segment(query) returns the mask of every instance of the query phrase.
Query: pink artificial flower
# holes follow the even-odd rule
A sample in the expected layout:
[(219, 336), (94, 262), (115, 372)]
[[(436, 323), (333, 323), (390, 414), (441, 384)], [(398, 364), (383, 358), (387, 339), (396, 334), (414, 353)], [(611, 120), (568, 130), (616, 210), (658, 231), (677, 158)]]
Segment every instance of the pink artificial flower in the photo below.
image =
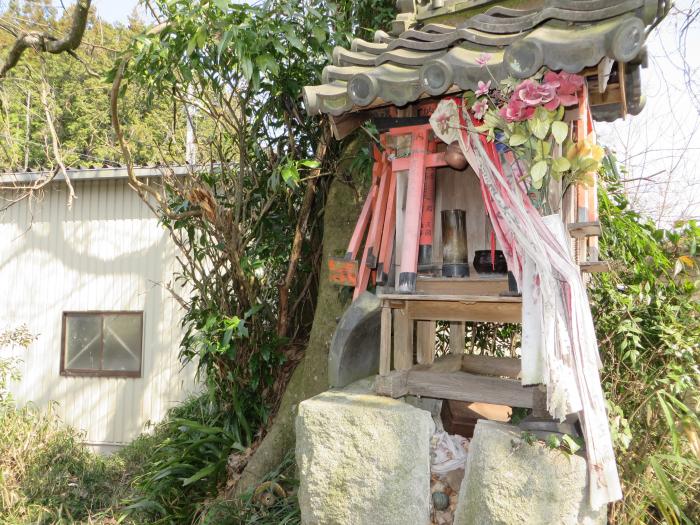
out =
[(556, 85), (552, 84), (539, 84), (531, 79), (526, 79), (517, 86), (513, 92), (512, 99), (518, 100), (524, 103), (528, 106), (533, 107), (551, 102), (556, 95)]
[(478, 120), (482, 120), (488, 108), (488, 103), (486, 99), (481, 99), (474, 104), (471, 109), (474, 115)]
[(535, 108), (526, 104), (526, 103), (513, 97), (508, 103), (507, 105), (500, 109), (499, 114), (508, 122), (512, 122), (528, 120), (535, 114)]
[(482, 81), (478, 81), (478, 87), (475, 93), (478, 96), (486, 95), (488, 92), (490, 88), (491, 84), (491, 80), (490, 80), (485, 83)]
[(484, 67), (491, 60), (492, 56), (491, 54), (487, 53), (483, 53), (478, 57), (476, 58), (476, 62), (480, 67)]
[(557, 93), (561, 103), (565, 106), (569, 106), (577, 104), (578, 100), (576, 93), (583, 87), (584, 81), (582, 76), (576, 74), (561, 72), (547, 71), (544, 76), (544, 81), (552, 84), (556, 84), (557, 88)]

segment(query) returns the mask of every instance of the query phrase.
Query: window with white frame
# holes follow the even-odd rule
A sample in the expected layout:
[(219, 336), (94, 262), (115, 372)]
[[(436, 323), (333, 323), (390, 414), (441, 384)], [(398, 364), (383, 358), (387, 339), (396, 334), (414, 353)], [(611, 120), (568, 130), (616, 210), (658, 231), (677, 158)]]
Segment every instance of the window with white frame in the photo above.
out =
[(72, 376), (141, 377), (143, 346), (143, 311), (92, 311), (90, 312), (63, 312), (63, 319), (61, 354), (61, 375)]

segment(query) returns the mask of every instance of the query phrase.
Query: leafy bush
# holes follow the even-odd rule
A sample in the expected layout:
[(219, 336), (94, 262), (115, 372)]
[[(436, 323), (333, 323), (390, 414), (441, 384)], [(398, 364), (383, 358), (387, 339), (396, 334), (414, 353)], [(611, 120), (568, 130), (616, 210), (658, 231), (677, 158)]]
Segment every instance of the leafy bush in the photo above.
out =
[(93, 454), (81, 441), (82, 437), (77, 431), (62, 424), (52, 408), (42, 413), (30, 406), (20, 409), (5, 404), (0, 406), (0, 428), (4, 429), (0, 435), (0, 524), (32, 523), (42, 524), (75, 523), (91, 519), (102, 511), (116, 505), (118, 501), (121, 476), (123, 471), (123, 460), (118, 457), (107, 458)]
[(595, 276), (590, 292), (604, 367), (603, 376), (625, 499), (612, 508), (611, 521), (619, 524), (645, 523), (692, 524), (700, 521), (700, 509), (697, 496), (700, 492), (700, 451), (698, 410), (700, 406), (700, 304), (697, 300), (698, 285), (697, 248), (700, 230), (694, 222), (680, 225), (673, 231), (662, 230), (630, 209), (621, 186), (614, 158), (607, 157), (604, 172), (607, 191), (599, 192), (600, 214), (603, 230), (600, 244), (602, 257), (613, 262), (613, 272)]
[(229, 455), (235, 451), (242, 451), (240, 436), (236, 431), (236, 414), (225, 414), (217, 409), (217, 405), (204, 395), (192, 399), (170, 411), (167, 419), (158, 425), (152, 435), (143, 435), (119, 453), (133, 460), (142, 456), (142, 468), (133, 476), (132, 485), (133, 493), (127, 502), (126, 513), (140, 522), (158, 524), (190, 523), (205, 501), (217, 493), (219, 487), (226, 478), (226, 468)]

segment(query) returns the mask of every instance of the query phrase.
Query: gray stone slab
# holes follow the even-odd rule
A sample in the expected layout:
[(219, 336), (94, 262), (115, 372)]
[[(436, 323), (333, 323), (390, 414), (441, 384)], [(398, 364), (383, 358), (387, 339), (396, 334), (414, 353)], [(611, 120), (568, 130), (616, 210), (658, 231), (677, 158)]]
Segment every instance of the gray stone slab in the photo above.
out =
[(425, 525), (429, 523), (430, 470), (429, 459), (430, 439), (434, 431), (434, 426), (430, 413), (398, 400), (371, 395), (371, 381), (351, 384), (347, 389), (329, 391), (301, 403), (296, 421), (296, 456), (300, 480), (299, 497), (303, 525)]
[(464, 478), (460, 490), (454, 525), (539, 525), (546, 524), (569, 525), (601, 525), (606, 523), (606, 508), (594, 512), (589, 505), (589, 493), (587, 485), (587, 468), (585, 459), (576, 455), (568, 455), (558, 450), (552, 450), (540, 443), (530, 444), (523, 440), (520, 428), (511, 425), (479, 419), (470, 445)]

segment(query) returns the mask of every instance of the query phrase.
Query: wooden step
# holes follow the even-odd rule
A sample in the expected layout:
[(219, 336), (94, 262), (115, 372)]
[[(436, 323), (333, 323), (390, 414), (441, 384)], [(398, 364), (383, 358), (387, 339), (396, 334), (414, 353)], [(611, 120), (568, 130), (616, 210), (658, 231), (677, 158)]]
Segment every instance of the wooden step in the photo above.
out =
[(583, 222), (571, 223), (567, 225), (568, 230), (570, 235), (575, 238), (582, 238), (594, 236), (599, 236), (601, 233), (601, 226), (599, 221), (593, 221), (591, 222)]
[(609, 272), (611, 268), (609, 261), (586, 261), (578, 263), (582, 272), (587, 273), (600, 273)]

